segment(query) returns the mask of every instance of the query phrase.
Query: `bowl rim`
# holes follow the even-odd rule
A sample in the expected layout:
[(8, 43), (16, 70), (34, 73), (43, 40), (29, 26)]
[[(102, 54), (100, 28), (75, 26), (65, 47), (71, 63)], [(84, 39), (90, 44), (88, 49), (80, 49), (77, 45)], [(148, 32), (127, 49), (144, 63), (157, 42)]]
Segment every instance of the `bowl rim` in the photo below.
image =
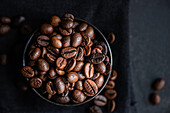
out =
[[(46, 98), (42, 95), (34, 88), (31, 89), (39, 96), (39, 97), (48, 102), (55, 105), (62, 106), (77, 106), (90, 102), (92, 100), (98, 95), (102, 92), (106, 84), (108, 83), (111, 73), (112, 72), (110, 71), (107, 78), (105, 82), (98, 92), (92, 97), (91, 97), (83, 102), (82, 103), (70, 104), (63, 104), (52, 101)], [(95, 30), (99, 33), (104, 40), (107, 46), (109, 51), (108, 51), (110, 55), (111, 70), (112, 70), (113, 66), (113, 61), (114, 59), (112, 55), (112, 51), (108, 42), (106, 38), (100, 30), (92, 24), (84, 20), (79, 18), (75, 18), (76, 21), (79, 21), (84, 22), (93, 27), (94, 29)], [(26, 58), (24, 57), (26, 57), (25, 53), (26, 54), (28, 47), (31, 41), (34, 36), (34, 34), (39, 30), (35, 30), (30, 37), (25, 46), (23, 54), (23, 66), (25, 66), (26, 62)], [(29, 79), (30, 78), (27, 78), (27, 82)]]

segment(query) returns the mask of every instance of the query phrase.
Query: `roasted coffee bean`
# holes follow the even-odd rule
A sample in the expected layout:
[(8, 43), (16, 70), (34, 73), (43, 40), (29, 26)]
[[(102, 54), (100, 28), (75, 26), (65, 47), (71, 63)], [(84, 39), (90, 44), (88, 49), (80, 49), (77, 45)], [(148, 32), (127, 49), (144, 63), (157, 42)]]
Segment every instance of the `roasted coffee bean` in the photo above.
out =
[(90, 107), (89, 109), (89, 113), (103, 113), (101, 108), (97, 106), (93, 105), (95, 106)]
[(11, 19), (8, 17), (2, 16), (4, 17), (0, 17), (0, 23), (7, 24), (11, 23)]
[(86, 99), (86, 97), (82, 91), (78, 90), (74, 90), (73, 93), (73, 99), (78, 102), (81, 103)]
[(86, 79), (84, 83), (85, 93), (84, 91), (85, 95), (89, 96), (93, 96), (98, 92), (98, 88), (95, 82), (89, 79)]
[(25, 24), (21, 26), (20, 30), (20, 34), (25, 35), (30, 35), (32, 33), (32, 29), (31, 26)]
[(56, 72), (53, 66), (49, 71), (48, 74), (48, 78), (53, 79), (57, 78), (56, 77)]
[(111, 44), (115, 41), (115, 37), (114, 33), (109, 33), (107, 39), (107, 41)]
[(59, 34), (54, 35), (60, 40), (62, 39), (62, 36)]
[(48, 46), (47, 49), (48, 53), (49, 53), (55, 56), (58, 56), (59, 52), (59, 49), (52, 46)]
[(28, 63), (29, 66), (34, 67), (36, 65), (36, 61), (34, 60), (35, 61), (30, 60)]
[(67, 60), (65, 58), (61, 57), (60, 57), (56, 60), (56, 64), (57, 68), (63, 70), (67, 64)]
[(108, 103), (108, 112), (113, 112), (115, 110), (116, 104), (114, 100), (109, 100)]
[(78, 77), (80, 81), (81, 80), (85, 79), (85, 77), (82, 73), (78, 73)]
[(57, 27), (61, 21), (60, 17), (56, 16), (52, 16), (50, 22), (51, 25), (55, 27)]
[(17, 16), (13, 19), (12, 24), (13, 27), (18, 27), (23, 23), (25, 22), (26, 18), (23, 16)]
[(116, 80), (117, 76), (117, 74), (116, 70), (113, 70), (110, 77), (110, 80)]
[(66, 47), (68, 48), (63, 48), (61, 52), (61, 54), (64, 58), (68, 59), (66, 58), (71, 58), (75, 56), (77, 53), (77, 52), (76, 48), (70, 47)]
[(75, 66), (73, 71), (78, 72), (79, 70), (80, 72), (83, 66), (84, 66), (84, 62), (80, 61), (78, 61), (77, 63), (76, 61), (76, 66)]
[(47, 53), (45, 58), (46, 58), (48, 62), (52, 64), (56, 61), (56, 57), (54, 55)]
[(50, 38), (49, 37), (44, 35), (40, 35), (39, 37), (38, 35), (37, 42), (40, 46), (45, 46), (49, 45)]
[(108, 82), (105, 87), (105, 89), (113, 89), (115, 86), (115, 82), (113, 81), (108, 81)]
[(101, 75), (95, 80), (95, 82), (98, 88), (102, 87), (102, 86), (104, 82), (104, 77), (105, 76)]
[(163, 88), (165, 85), (165, 80), (161, 78), (157, 78), (153, 83), (152, 87), (153, 85), (153, 89), (158, 90), (164, 89)]
[(62, 43), (58, 38), (54, 36), (53, 38), (52, 36), (51, 42), (53, 46), (57, 48), (61, 48), (62, 47)]
[(105, 63), (106, 64), (110, 62), (110, 60), (108, 56), (105, 56), (104, 64)]
[(94, 29), (90, 26), (88, 26), (84, 33), (89, 37), (92, 39), (96, 38), (95, 37)]
[(76, 84), (76, 88), (79, 90), (83, 90), (83, 82), (81, 81), (77, 81)]
[(5, 54), (1, 54), (0, 57), (0, 65), (6, 65), (7, 63), (7, 55)]
[(93, 67), (95, 67), (95, 71), (99, 72), (100, 73), (105, 73), (106, 71), (106, 66), (103, 62), (99, 64), (97, 64)]
[(89, 63), (86, 63), (84, 67), (84, 71), (86, 78), (92, 78), (94, 74), (94, 68), (93, 64)]
[(70, 35), (72, 32), (72, 28), (66, 29), (59, 27), (59, 30), (62, 35)]
[(55, 95), (56, 94), (56, 90), (55, 92), (53, 84), (50, 80), (46, 85), (46, 91), (51, 95)]
[(64, 92), (65, 90), (65, 84), (62, 78), (61, 77), (57, 77), (55, 81), (55, 85), (57, 93), (60, 94)]
[(79, 23), (74, 21), (73, 24), (72, 28), (76, 28), (79, 24)]
[(73, 91), (74, 90), (75, 82), (74, 83), (70, 83), (69, 87), (69, 91)]
[(8, 25), (0, 25), (0, 35), (4, 35), (8, 33), (11, 29), (12, 28)]
[(100, 73), (95, 73), (91, 79), (94, 80), (96, 80), (100, 75)]
[(73, 21), (67, 20), (61, 22), (63, 28), (64, 28), (68, 29), (73, 27)]
[(72, 37), (72, 46), (75, 47), (79, 46), (80, 45), (82, 41), (82, 37), (80, 33), (74, 33)]
[(39, 77), (42, 81), (46, 81), (47, 79), (47, 75), (41, 75), (40, 73)]
[(56, 68), (56, 71), (58, 75), (65, 75), (65, 71), (61, 70), (60, 70)]
[(90, 57), (91, 62), (94, 64), (99, 64), (103, 62), (105, 58), (105, 55), (100, 53), (94, 53), (96, 54), (92, 54)]
[(69, 72), (67, 75), (67, 79), (70, 83), (74, 83), (78, 81), (78, 74), (75, 72)]
[(63, 96), (65, 97), (68, 96), (69, 92), (69, 88), (66, 87), (65, 91), (60, 95)]
[(76, 60), (79, 61), (83, 58), (84, 54), (84, 51), (82, 47), (78, 47), (77, 49)]
[(66, 67), (65, 66), (65, 70), (69, 72), (69, 71), (73, 70), (76, 65), (76, 60), (77, 59), (73, 58), (69, 60)]
[(29, 78), (34, 76), (34, 70), (29, 66), (24, 66), (21, 70), (22, 75), (25, 77)]
[(150, 102), (155, 105), (156, 105), (160, 104), (161, 100), (161, 98), (159, 94), (157, 93), (152, 93), (150, 96)]
[(64, 20), (68, 20), (73, 21), (74, 20), (74, 16), (72, 14), (66, 13), (68, 14), (64, 14), (62, 18)]
[(38, 59), (37, 62), (37, 66), (40, 71), (42, 71), (47, 72), (49, 69), (49, 64), (46, 60), (42, 59)]
[(84, 49), (83, 47), (84, 53), (85, 56), (89, 56), (91, 53), (91, 46), (87, 45), (87, 47), (86, 45)]
[(107, 63), (106, 68), (106, 72), (102, 74), (107, 75), (111, 72), (111, 63)]
[(105, 95), (107, 99), (111, 100), (115, 98), (117, 96), (117, 92), (113, 89), (107, 89), (104, 94)]
[(34, 88), (40, 88), (42, 85), (42, 80), (40, 78), (36, 77), (35, 78), (31, 78), (30, 82), (30, 86)]
[(81, 23), (78, 28), (78, 32), (79, 30), (81, 32), (86, 30), (88, 26), (86, 23)]
[(91, 40), (91, 38), (87, 36), (84, 32), (81, 32), (82, 37), (83, 36), (81, 45), (84, 46), (86, 46), (90, 44)]
[(63, 47), (69, 47), (71, 42), (71, 37), (69, 36), (67, 36), (63, 38), (62, 41)]
[(29, 56), (31, 60), (37, 60), (41, 55), (41, 49), (39, 48), (35, 48), (35, 49), (31, 51), (30, 56)]
[(102, 53), (105, 55), (107, 55), (108, 50), (107, 45), (103, 42), (101, 41), (99, 44), (101, 45), (103, 49), (102, 48)]
[(53, 26), (49, 24), (43, 24), (40, 29), (42, 34), (51, 34), (53, 31)]
[(70, 101), (70, 100), (69, 96), (64, 96), (66, 97), (55, 95), (54, 100), (59, 103), (64, 104), (71, 102)]
[(101, 49), (97, 48), (94, 48), (91, 53), (91, 54), (100, 53), (101, 54), (102, 53)]
[(44, 47), (43, 46), (42, 51), (41, 57), (44, 58), (47, 53), (47, 49)]
[(102, 95), (98, 95), (94, 100), (94, 103), (98, 106), (105, 106), (107, 103), (107, 98), (106, 97)]

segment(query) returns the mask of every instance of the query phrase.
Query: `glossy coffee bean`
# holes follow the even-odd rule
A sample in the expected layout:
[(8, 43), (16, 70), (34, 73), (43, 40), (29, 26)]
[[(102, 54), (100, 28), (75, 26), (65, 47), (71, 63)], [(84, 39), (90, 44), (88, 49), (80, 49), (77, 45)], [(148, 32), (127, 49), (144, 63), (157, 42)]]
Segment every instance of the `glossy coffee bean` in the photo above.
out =
[(95, 80), (95, 82), (98, 88), (101, 88), (104, 82), (104, 77), (105, 76), (101, 75)]
[(106, 71), (106, 66), (103, 62), (99, 64), (96, 64), (95, 67), (95, 71), (99, 72), (100, 73), (105, 73)]
[(101, 108), (97, 106), (93, 105), (95, 106), (91, 106), (89, 109), (89, 113), (103, 113)]
[(11, 18), (3, 16), (4, 17), (0, 17), (0, 23), (7, 24), (11, 23)]
[(115, 37), (114, 33), (109, 33), (107, 39), (107, 41), (111, 44), (115, 41)]
[(113, 112), (115, 110), (116, 104), (114, 100), (109, 100), (108, 103), (108, 112)]
[(62, 19), (64, 20), (68, 20), (73, 21), (74, 20), (74, 16), (72, 14), (68, 13), (67, 13), (63, 15)]
[(73, 99), (78, 102), (81, 103), (86, 99), (86, 97), (82, 91), (78, 90), (74, 90), (73, 93)]
[(69, 36), (67, 36), (62, 39), (62, 43), (63, 47), (69, 47), (71, 44), (71, 37)]
[(100, 75), (100, 73), (95, 73), (91, 79), (94, 80), (96, 80)]
[(37, 66), (40, 71), (42, 71), (47, 72), (49, 69), (49, 64), (46, 60), (42, 59), (38, 59), (37, 62)]
[(68, 96), (64, 96), (66, 97), (55, 95), (54, 100), (59, 103), (64, 104), (71, 102), (70, 101), (70, 97)]
[(56, 64), (57, 68), (63, 70), (67, 64), (67, 60), (65, 58), (61, 57), (60, 57), (56, 60)]
[[(57, 35), (57, 32), (53, 32), (53, 33), (49, 35), (49, 37), (53, 37)], [(57, 39), (61, 40), (63, 38), (59, 39), (57, 36)], [(62, 37), (60, 34), (59, 35)]]
[(20, 34), (25, 35), (30, 35), (32, 33), (32, 29), (31, 26), (25, 24), (21, 26), (20, 30)]
[(83, 38), (82, 39), (82, 43), (81, 44), (82, 46), (86, 46), (90, 44), (91, 40), (91, 38), (87, 36), (84, 32), (81, 32), (81, 34)]
[(80, 71), (81, 71), (82, 67), (83, 69), (84, 63), (85, 62), (79, 61), (78, 62), (77, 61), (73, 71), (77, 72)]
[(31, 78), (30, 82), (30, 86), (34, 88), (40, 88), (42, 85), (42, 80), (40, 78), (36, 77), (35, 78)]
[(93, 64), (89, 63), (86, 63), (84, 67), (84, 73), (87, 79), (88, 78), (92, 78), (94, 74), (94, 68)]
[(84, 54), (84, 51), (82, 47), (78, 47), (77, 49), (76, 60), (79, 61), (83, 58)]
[(85, 93), (84, 91), (85, 95), (89, 96), (93, 96), (98, 92), (98, 88), (95, 82), (89, 79), (86, 79), (84, 83)]
[(61, 21), (60, 17), (56, 16), (52, 16), (50, 22), (51, 25), (55, 27), (57, 27)]
[(76, 88), (79, 90), (83, 90), (83, 82), (81, 81), (77, 81), (76, 84)]
[(105, 87), (105, 89), (113, 89), (115, 86), (115, 82), (113, 81), (108, 81), (108, 82)]
[(23, 23), (25, 22), (26, 18), (23, 16), (17, 16), (13, 19), (12, 24), (13, 27), (18, 27)]
[(95, 37), (94, 29), (90, 26), (88, 26), (84, 33), (89, 37), (92, 39), (96, 38)]
[(7, 61), (8, 63), (7, 59), (7, 55), (5, 54), (1, 54), (0, 57), (0, 65), (7, 65)]
[(153, 85), (153, 89), (158, 90), (160, 90), (164, 88), (165, 84), (165, 80), (161, 78), (157, 78), (153, 83), (152, 87)]
[(89, 56), (91, 53), (91, 46), (88, 45), (83, 48), (84, 52), (84, 54), (85, 56)]
[(81, 80), (85, 79), (85, 77), (82, 73), (78, 73), (78, 77), (80, 81)]
[(41, 55), (41, 49), (39, 48), (35, 48), (35, 49), (31, 51), (30, 56), (29, 56), (31, 60), (37, 60)]
[(42, 34), (51, 34), (53, 31), (53, 26), (49, 24), (43, 24), (40, 29)]
[(45, 46), (49, 45), (50, 38), (48, 36), (44, 35), (40, 35), (39, 37), (38, 35), (37, 42), (40, 46)]
[(150, 102), (155, 105), (156, 105), (160, 104), (161, 100), (161, 98), (159, 94), (157, 93), (152, 93), (150, 96)]
[(60, 40), (62, 39), (62, 36), (59, 34), (54, 35)]
[(66, 58), (71, 58), (75, 56), (77, 53), (77, 52), (76, 48), (70, 47), (66, 47), (68, 48), (64, 48), (61, 50), (61, 54), (64, 58), (68, 59)]
[(101, 49), (97, 48), (94, 48), (91, 53), (91, 54), (100, 53), (101, 54), (102, 53)]
[(69, 72), (70, 71), (71, 71), (75, 68), (76, 64), (76, 60), (77, 59), (73, 58), (69, 60), (66, 67), (65, 66), (65, 70)]
[(56, 68), (56, 71), (58, 75), (65, 75), (65, 71), (61, 70)]
[(82, 41), (82, 37), (80, 33), (74, 33), (72, 37), (72, 46), (75, 47), (79, 46), (80, 45)]
[(51, 42), (53, 46), (57, 48), (61, 48), (62, 47), (62, 43), (58, 38), (54, 36), (54, 37), (51, 38)]
[(47, 49), (44, 47), (43, 46), (42, 51), (41, 57), (44, 58), (47, 53)]
[(78, 28), (78, 31), (82, 31), (81, 32), (86, 30), (88, 26), (86, 23), (81, 23)]
[(117, 76), (117, 74), (116, 70), (113, 70), (110, 77), (110, 80), (116, 80)]
[(58, 56), (59, 54), (59, 49), (52, 46), (48, 46), (47, 49), (48, 53), (53, 54), (51, 55)]
[(74, 21), (73, 24), (72, 28), (76, 28), (79, 24), (79, 23)]
[(34, 67), (36, 65), (36, 61), (34, 61), (30, 60), (28, 63), (29, 66)]
[(56, 94), (56, 90), (55, 92), (53, 84), (51, 81), (48, 81), (47, 85), (46, 83), (46, 91), (51, 95), (55, 95)]
[(59, 27), (59, 30), (62, 35), (70, 35), (72, 32), (72, 28), (66, 29), (65, 29), (61, 27)]
[(90, 57), (91, 62), (94, 64), (98, 64), (102, 63), (105, 59), (105, 55), (100, 53), (94, 53), (96, 54), (92, 54)]
[(63, 28), (68, 29), (73, 27), (73, 21), (67, 20), (61, 22)]
[(57, 77), (55, 81), (55, 85), (57, 93), (60, 94), (64, 92), (65, 90), (65, 84), (62, 78), (61, 77)]
[(0, 35), (4, 35), (8, 33), (11, 29), (12, 28), (8, 25), (0, 25)]
[(107, 89), (104, 94), (107, 99), (111, 100), (115, 98), (117, 96), (117, 92), (113, 89)]
[(48, 62), (52, 64), (54, 64), (56, 60), (56, 56), (52, 55), (54, 54), (47, 53), (45, 57)]
[(57, 78), (56, 77), (56, 73), (57, 74), (54, 68), (55, 67), (51, 67), (51, 68), (48, 73), (48, 78), (53, 79)]
[(34, 76), (34, 70), (29, 66), (24, 66), (21, 70), (22, 75), (25, 77), (29, 78)]
[(108, 50), (107, 45), (103, 42), (101, 41), (99, 44), (101, 45), (103, 49), (102, 48), (102, 53), (105, 55), (107, 55)]
[(98, 95), (94, 100), (94, 104), (96, 104), (98, 106), (105, 106), (107, 103), (107, 98), (106, 97), (102, 95)]
[(69, 88), (67, 87), (66, 86), (65, 91), (60, 95), (65, 97), (68, 96), (69, 92)]
[(106, 66), (106, 72), (102, 74), (107, 75), (111, 72), (111, 63), (107, 63)]
[(110, 60), (108, 56), (105, 56), (104, 64), (105, 63), (106, 64), (110, 62)]
[(67, 78), (68, 82), (73, 83), (77, 82), (78, 80), (78, 74), (75, 72), (70, 72), (67, 74)]

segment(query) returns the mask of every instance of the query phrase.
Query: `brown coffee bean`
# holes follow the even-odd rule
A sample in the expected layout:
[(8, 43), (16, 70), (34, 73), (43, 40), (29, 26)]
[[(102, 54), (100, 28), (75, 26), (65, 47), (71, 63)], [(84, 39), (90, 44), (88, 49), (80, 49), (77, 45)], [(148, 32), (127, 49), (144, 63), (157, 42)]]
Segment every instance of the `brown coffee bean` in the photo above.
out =
[(69, 92), (69, 87), (68, 89), (66, 86), (65, 91), (60, 95), (65, 97), (68, 96)]
[(71, 102), (70, 101), (70, 97), (68, 96), (64, 96), (66, 97), (55, 95), (54, 100), (59, 103), (64, 104)]
[(81, 23), (78, 28), (78, 31), (82, 31), (81, 32), (86, 30), (88, 26), (86, 23)]
[(64, 14), (62, 18), (63, 20), (67, 20), (74, 21), (74, 16), (72, 14), (68, 13), (67, 13), (65, 14)]
[(29, 66), (34, 67), (36, 63), (36, 61), (34, 61), (30, 60), (28, 63)]
[(84, 62), (80, 61), (78, 61), (77, 63), (76, 61), (76, 66), (75, 66), (73, 71), (78, 72), (79, 70), (80, 72), (83, 66), (84, 66)]
[(66, 47), (68, 48), (63, 48), (61, 52), (61, 54), (64, 58), (68, 59), (66, 58), (71, 58), (75, 56), (77, 53), (77, 52), (76, 48), (70, 47)]
[(90, 107), (89, 109), (89, 113), (103, 113), (101, 108), (97, 106), (93, 105), (95, 106)]
[(6, 65), (7, 63), (7, 55), (5, 54), (1, 54), (0, 57), (0, 65)]
[(153, 89), (158, 90), (164, 89), (163, 88), (165, 85), (165, 80), (161, 78), (157, 78), (153, 83), (152, 87), (153, 85)]
[(11, 23), (11, 19), (8, 17), (2, 16), (4, 17), (0, 17), (0, 23), (7, 24)]
[(56, 58), (53, 54), (47, 53), (45, 57), (48, 62), (52, 64), (54, 64), (56, 60)]
[(84, 51), (82, 47), (78, 47), (77, 49), (76, 60), (79, 61), (83, 58), (84, 54)]
[(51, 42), (53, 46), (57, 48), (61, 48), (62, 47), (62, 43), (58, 38), (54, 36), (54, 37), (51, 38)]
[(105, 89), (113, 89), (115, 86), (115, 82), (113, 81), (108, 81), (107, 86), (106, 84)]
[(30, 78), (34, 76), (34, 70), (29, 66), (24, 66), (21, 70), (22, 75), (25, 77)]
[(54, 35), (60, 40), (62, 39), (62, 36), (59, 34)]
[(85, 79), (85, 77), (82, 73), (78, 73), (78, 77), (80, 81), (81, 80)]
[(91, 53), (91, 54), (100, 53), (101, 54), (102, 53), (101, 49), (97, 48), (94, 48)]
[(114, 100), (109, 100), (108, 103), (108, 112), (113, 112), (115, 110), (116, 104)]
[(79, 90), (83, 90), (83, 82), (81, 81), (77, 81), (76, 84), (76, 88)]
[(110, 80), (116, 80), (117, 76), (117, 74), (116, 70), (113, 70), (110, 77)]
[(86, 63), (84, 67), (84, 71), (86, 78), (92, 78), (94, 74), (94, 68), (93, 64), (89, 63)]
[(61, 70), (60, 70), (56, 68), (56, 71), (58, 75), (65, 75), (65, 71)]
[(107, 39), (107, 41), (111, 44), (115, 41), (115, 37), (114, 33), (109, 33)]
[(104, 77), (105, 76), (101, 75), (95, 80), (95, 82), (98, 88), (102, 87), (102, 86), (104, 82)]
[(65, 90), (65, 84), (62, 78), (63, 77), (57, 77), (55, 81), (55, 85), (57, 93), (60, 94), (64, 92)]
[(104, 75), (108, 75), (111, 71), (111, 66), (112, 68), (111, 63), (107, 63), (106, 66), (106, 72), (102, 74)]
[(0, 35), (6, 35), (11, 29), (12, 28), (8, 25), (7, 25), (3, 24), (5, 25), (0, 25)]
[(106, 64), (110, 62), (110, 60), (108, 56), (105, 56), (104, 64), (105, 63)]
[(30, 82), (30, 86), (34, 88), (40, 88), (42, 85), (42, 80), (40, 78), (36, 77), (35, 78), (31, 78)]
[(161, 98), (159, 94), (157, 93), (152, 93), (150, 96), (150, 102), (155, 105), (156, 105), (160, 104), (161, 100)]
[(73, 21), (67, 20), (65, 20), (61, 22), (63, 28), (64, 28), (68, 29), (73, 27)]
[(61, 21), (60, 17), (56, 16), (52, 16), (50, 22), (51, 25), (55, 27), (57, 27)]
[(51, 68), (48, 73), (48, 78), (53, 79), (57, 78), (56, 77), (56, 72), (54, 68), (55, 67), (51, 67)]
[(104, 94), (105, 95), (107, 99), (111, 100), (115, 98), (117, 96), (117, 92), (113, 89), (107, 89)]
[(71, 42), (71, 37), (69, 36), (67, 36), (63, 38), (62, 41), (63, 47), (69, 47)]
[(72, 28), (76, 28), (79, 24), (79, 23), (74, 21), (73, 24)]
[(91, 62), (94, 64), (99, 64), (103, 62), (105, 58), (105, 55), (104, 54), (96, 53), (94, 55), (93, 53), (90, 57)]
[(103, 62), (99, 64), (96, 64), (95, 66), (95, 70), (100, 73), (105, 73), (106, 71), (106, 66)]
[(78, 81), (78, 74), (75, 72), (69, 72), (67, 75), (67, 79), (70, 83), (74, 83)]
[(43, 24), (40, 29), (42, 34), (51, 34), (53, 31), (53, 26), (49, 24)]
[(96, 98), (94, 99), (94, 103), (98, 106), (105, 106), (107, 103), (107, 98), (106, 97), (102, 95), (100, 95), (96, 96)]
[(46, 83), (46, 91), (51, 95), (55, 95), (56, 93), (55, 89), (54, 91), (53, 83), (51, 81), (48, 81), (47, 85)]
[(38, 59), (37, 62), (37, 66), (40, 71), (45, 71), (46, 73), (49, 69), (49, 64), (46, 60), (42, 59)]
[(81, 34), (83, 38), (82, 39), (82, 43), (81, 44), (82, 46), (86, 46), (90, 44), (91, 40), (91, 38), (87, 36), (84, 32), (81, 32)]
[(89, 37), (92, 39), (96, 38), (95, 37), (95, 35), (93, 27), (89, 26), (88, 26), (84, 33)]
[(40, 46), (45, 46), (49, 45), (50, 38), (44, 35), (40, 35), (39, 37), (38, 35), (37, 42)]
[(31, 26), (25, 24), (21, 26), (20, 30), (20, 34), (25, 35), (30, 35), (32, 33), (32, 29)]
[(67, 64), (67, 60), (65, 58), (61, 57), (60, 57), (56, 60), (56, 64), (57, 68), (63, 70)]
[(85, 95), (89, 96), (93, 96), (98, 92), (98, 88), (95, 82), (89, 79), (86, 79), (84, 83), (85, 93), (84, 91)]
[(74, 33), (72, 37), (72, 46), (75, 47), (79, 46), (80, 45), (82, 41), (82, 37), (80, 33)]
[(46, 81), (47, 79), (47, 75), (41, 75), (40, 73), (39, 77), (42, 81)]
[(103, 42), (102, 41), (99, 43), (102, 47), (102, 53), (105, 55), (107, 55), (108, 50), (107, 45)]
[(42, 51), (41, 57), (44, 58), (47, 53), (47, 49), (44, 47), (43, 46)]
[(53, 54), (51, 55), (58, 56), (59, 54), (59, 49), (52, 46), (48, 46), (47, 49), (48, 53)]
[(41, 49), (40, 48), (36, 48), (30, 52), (30, 59), (33, 60), (37, 60), (41, 55)]
[(91, 46), (87, 45), (87, 47), (86, 45), (84, 49), (83, 47), (84, 53), (85, 56), (89, 56), (91, 53)]
[(70, 71), (74, 69), (76, 65), (76, 60), (77, 59), (73, 58), (69, 60), (65, 68), (65, 70), (69, 72)]
[(96, 80), (100, 75), (100, 73), (95, 73), (91, 79), (94, 80)]
[(72, 28), (66, 29), (59, 27), (59, 30), (62, 35), (70, 35), (72, 32)]
[(86, 97), (83, 92), (82, 92), (79, 90), (74, 90), (73, 93), (73, 99), (78, 102), (81, 103), (86, 99)]

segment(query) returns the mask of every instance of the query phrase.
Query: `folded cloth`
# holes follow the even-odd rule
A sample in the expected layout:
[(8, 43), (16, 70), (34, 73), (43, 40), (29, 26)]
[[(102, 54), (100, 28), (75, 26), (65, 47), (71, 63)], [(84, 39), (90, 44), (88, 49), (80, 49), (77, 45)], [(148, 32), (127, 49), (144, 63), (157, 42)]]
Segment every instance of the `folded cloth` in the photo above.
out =
[[(11, 17), (17, 15), (23, 15), (26, 17), (28, 24), (29, 24), (36, 28), (42, 24), (43, 22), (48, 20), (52, 15), (56, 15), (61, 16), (67, 12), (71, 13), (75, 15), (75, 17), (81, 18), (93, 24), (98, 28), (106, 35), (110, 32), (114, 32), (116, 36), (116, 40), (114, 44), (110, 45), (112, 50), (114, 58), (114, 69), (116, 69), (118, 73), (118, 77), (116, 81), (116, 88), (118, 95), (116, 99), (116, 109), (115, 113), (128, 113), (129, 111), (131, 98), (130, 94), (131, 90), (131, 79), (129, 61), (129, 47), (128, 26), (128, 22), (129, 0), (40, 0), (14, 0), (16, 1), (10, 0), (1, 0), (0, 7), (0, 12), (1, 10), (0, 16), (9, 16)], [(17, 65), (8, 63), (11, 65), (9, 66), (0, 68), (1, 77), (0, 82), (0, 113), (61, 113), (86, 113), (88, 108), (92, 102), (80, 106), (74, 107), (66, 107), (56, 106), (49, 103), (43, 100), (35, 94), (31, 89), (26, 92), (22, 92), (16, 88), (13, 81), (17, 76), (9, 69), (13, 68), (10, 66), (15, 66)], [(0, 51), (7, 52), (12, 58), (11, 52), (11, 48), (16, 39), (16, 36), (9, 34), (8, 35), (0, 39)], [(108, 109), (103, 109), (105, 113)]]

